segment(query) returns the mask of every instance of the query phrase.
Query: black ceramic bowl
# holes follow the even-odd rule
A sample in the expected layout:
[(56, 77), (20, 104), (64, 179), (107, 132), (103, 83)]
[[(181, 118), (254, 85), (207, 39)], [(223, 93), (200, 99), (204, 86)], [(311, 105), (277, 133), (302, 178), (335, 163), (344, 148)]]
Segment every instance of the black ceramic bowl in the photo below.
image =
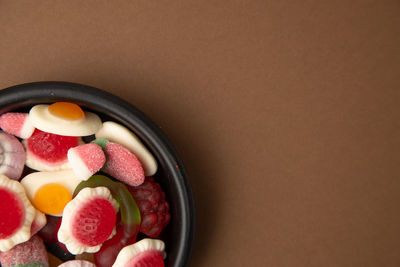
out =
[(194, 207), (193, 198), (189, 181), (181, 160), (170, 143), (160, 129), (144, 114), (127, 102), (107, 92), (88, 86), (73, 83), (59, 82), (38, 82), (19, 85), (4, 89), (0, 91), (0, 114), (10, 111), (28, 111), (31, 106), (41, 103), (52, 103), (58, 101), (68, 101), (77, 103), (86, 109), (95, 112), (104, 120), (113, 120), (126, 126), (136, 134), (154, 155), (159, 163), (159, 167), (156, 176), (166, 194), (166, 198), (170, 205), (171, 220), (169, 224), (163, 231), (161, 239), (165, 240), (167, 256), (166, 266), (176, 267), (188, 265), (194, 238)]

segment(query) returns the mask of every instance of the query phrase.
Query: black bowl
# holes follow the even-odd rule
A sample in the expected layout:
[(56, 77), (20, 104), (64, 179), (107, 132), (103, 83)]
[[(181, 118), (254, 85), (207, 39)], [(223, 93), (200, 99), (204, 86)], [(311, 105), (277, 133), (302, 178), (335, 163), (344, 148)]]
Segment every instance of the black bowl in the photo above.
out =
[(99, 89), (79, 84), (62, 82), (36, 82), (9, 87), (0, 91), (0, 114), (10, 111), (28, 111), (31, 106), (40, 103), (52, 103), (58, 101), (67, 101), (74, 102), (98, 114), (104, 120), (113, 120), (126, 126), (135, 133), (155, 156), (159, 164), (159, 169), (156, 176), (166, 194), (166, 198), (170, 205), (171, 220), (168, 226), (163, 230), (162, 237), (166, 244), (166, 250), (167, 254), (166, 265), (175, 267), (188, 265), (194, 240), (194, 202), (190, 184), (181, 160), (171, 144), (156, 124), (140, 111), (122, 99)]

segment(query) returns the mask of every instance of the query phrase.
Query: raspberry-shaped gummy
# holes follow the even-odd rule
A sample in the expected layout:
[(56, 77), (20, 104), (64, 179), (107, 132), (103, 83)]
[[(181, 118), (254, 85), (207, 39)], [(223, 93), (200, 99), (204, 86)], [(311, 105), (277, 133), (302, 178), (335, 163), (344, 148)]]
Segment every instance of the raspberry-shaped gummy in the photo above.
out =
[(140, 232), (146, 235), (154, 238), (158, 237), (161, 232), (166, 226), (170, 222), (169, 205), (165, 198), (165, 194), (162, 189), (160, 185), (155, 181), (153, 177), (146, 177), (144, 183), (139, 186), (135, 187), (128, 187), (135, 200), (140, 210), (142, 220), (140, 228)]

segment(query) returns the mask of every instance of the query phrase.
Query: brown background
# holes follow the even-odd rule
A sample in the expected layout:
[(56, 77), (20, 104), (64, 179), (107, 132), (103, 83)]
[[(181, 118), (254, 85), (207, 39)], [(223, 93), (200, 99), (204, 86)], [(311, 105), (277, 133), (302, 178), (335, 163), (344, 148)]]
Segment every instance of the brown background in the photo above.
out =
[(124, 98), (145, 112), (159, 124), (175, 145), (186, 165), (194, 189), (197, 211), (197, 239), (190, 266), (400, 266), (400, 1), (238, 1), (149, 1), (1, 1), (0, 5), (0, 88), (31, 81), (58, 80), (77, 82), (102, 88)]

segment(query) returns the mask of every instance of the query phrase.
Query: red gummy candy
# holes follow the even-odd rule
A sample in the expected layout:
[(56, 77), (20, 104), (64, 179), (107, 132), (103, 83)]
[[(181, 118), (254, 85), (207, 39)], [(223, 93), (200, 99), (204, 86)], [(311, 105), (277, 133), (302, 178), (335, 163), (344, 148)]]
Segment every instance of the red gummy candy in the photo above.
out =
[(0, 216), (1, 220), (0, 229), (0, 239), (4, 239), (9, 237), (17, 231), (22, 225), (24, 221), (25, 211), (24, 206), (20, 199), (12, 192), (6, 188), (0, 188)]
[(163, 267), (164, 263), (162, 255), (160, 251), (156, 250), (147, 250), (142, 252), (141, 252), (134, 257), (125, 264), (125, 267), (143, 267), (147, 266), (156, 267)]
[(140, 210), (142, 220), (140, 228), (140, 232), (141, 232), (153, 238), (158, 237), (161, 232), (166, 226), (170, 222), (169, 205), (165, 200), (165, 194), (162, 190), (160, 185), (156, 182), (153, 177), (147, 177), (142, 185), (135, 187), (129, 187), (129, 190), (134, 198)]
[(79, 142), (77, 137), (69, 136), (63, 136), (49, 133), (36, 129), (32, 135), (27, 141), (27, 147), (32, 154), (39, 159), (46, 162), (51, 163), (56, 163), (60, 162), (67, 161), (67, 153), (70, 148), (78, 146)]
[(72, 231), (73, 236), (83, 244), (89, 246), (95, 246), (101, 244), (108, 239), (112, 232), (116, 223), (116, 213), (114, 208), (111, 203), (107, 200), (102, 198), (97, 198), (90, 201), (83, 206), (75, 213), (73, 221), (71, 226), (73, 230)]

